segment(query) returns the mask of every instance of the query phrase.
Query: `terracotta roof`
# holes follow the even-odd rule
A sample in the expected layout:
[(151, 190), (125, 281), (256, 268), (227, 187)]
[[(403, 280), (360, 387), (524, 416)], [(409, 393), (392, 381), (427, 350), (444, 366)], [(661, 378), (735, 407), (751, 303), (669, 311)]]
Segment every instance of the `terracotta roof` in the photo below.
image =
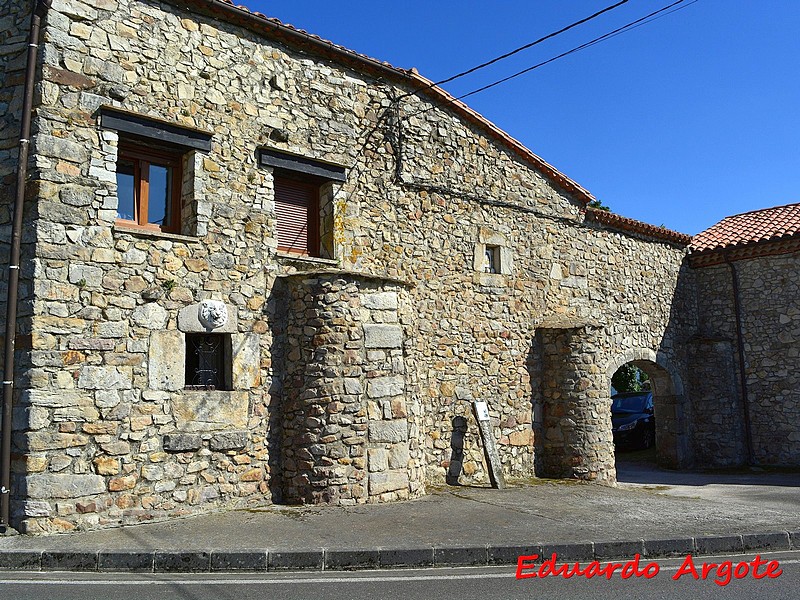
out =
[(711, 252), (726, 249), (731, 249), (758, 243), (785, 240), (794, 236), (800, 236), (800, 203), (786, 205), (753, 211), (727, 217), (715, 225), (693, 237), (690, 246), (691, 253)]
[(589, 204), (594, 198), (591, 193), (552, 166), (484, 117), (453, 97), (445, 91), (417, 73), (416, 69), (400, 69), (389, 64), (356, 52), (257, 12), (251, 12), (247, 7), (235, 4), (230, 0), (167, 0), (172, 4), (234, 24), (244, 27), (271, 39), (275, 39), (291, 47), (325, 57), (356, 70), (375, 76), (390, 77), (415, 89), (420, 96), (424, 96), (455, 113), (482, 130), (489, 136), (500, 142), (522, 159), (529, 163), (580, 201)]
[(629, 232), (683, 246), (688, 246), (692, 239), (691, 236), (662, 227), (651, 225), (644, 222), (622, 216), (608, 211), (591, 208), (587, 208), (585, 213), (587, 221), (593, 221), (610, 227), (616, 229)]

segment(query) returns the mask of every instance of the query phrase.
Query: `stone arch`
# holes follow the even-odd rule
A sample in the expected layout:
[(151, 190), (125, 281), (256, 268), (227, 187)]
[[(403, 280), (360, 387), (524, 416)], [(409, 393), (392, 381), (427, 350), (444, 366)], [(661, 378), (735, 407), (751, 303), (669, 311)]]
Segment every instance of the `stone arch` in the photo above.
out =
[(658, 461), (661, 466), (675, 469), (688, 467), (691, 463), (689, 438), (687, 428), (688, 407), (682, 380), (677, 370), (663, 354), (646, 348), (637, 348), (627, 350), (610, 361), (606, 370), (608, 390), (611, 385), (611, 377), (622, 366), (629, 363), (643, 370), (649, 376), (654, 394), (654, 400)]

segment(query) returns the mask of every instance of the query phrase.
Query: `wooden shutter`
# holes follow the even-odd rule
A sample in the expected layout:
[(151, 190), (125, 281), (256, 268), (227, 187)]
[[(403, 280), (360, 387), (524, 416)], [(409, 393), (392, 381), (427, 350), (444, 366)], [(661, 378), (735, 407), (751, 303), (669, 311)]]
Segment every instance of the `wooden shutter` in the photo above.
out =
[(274, 183), (277, 226), (278, 249), (281, 250), (315, 256), (318, 252), (319, 189), (317, 185), (297, 180), (275, 176)]

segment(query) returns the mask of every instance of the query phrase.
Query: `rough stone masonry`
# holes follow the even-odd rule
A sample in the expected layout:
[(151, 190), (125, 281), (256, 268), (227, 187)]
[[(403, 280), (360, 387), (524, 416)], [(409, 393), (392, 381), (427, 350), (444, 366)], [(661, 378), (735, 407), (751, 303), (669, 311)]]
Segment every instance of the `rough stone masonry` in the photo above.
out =
[[(689, 237), (626, 219), (605, 217), (588, 208), (589, 194), (501, 131), (412, 72), (393, 68), (240, 9), (201, 0), (55, 0), (45, 20), (36, 83), (33, 148), (26, 212), (13, 442), (13, 523), (26, 533), (44, 533), (95, 528), (275, 502), (348, 504), (401, 500), (424, 494), (426, 484), (444, 481), (456, 455), (463, 484), (488, 481), (470, 402), (486, 400), (505, 477), (555, 476), (616, 483), (608, 390), (613, 370), (630, 361), (643, 367), (656, 381), (659, 449), (664, 463), (684, 467), (705, 456), (701, 442), (716, 434), (713, 419), (692, 420), (692, 386), (700, 312), (695, 275), (684, 262)], [(175, 229), (136, 227), (123, 221), (119, 179), (126, 149), (136, 142), (158, 147), (166, 138), (179, 156)], [(0, 61), (4, 66), (0, 104), (0, 178), (14, 174), (29, 1), (13, 0), (0, 8)], [(315, 250), (296, 254), (279, 247), (284, 206), (278, 191), (285, 177), (319, 189), (309, 227), (316, 230)], [(194, 347), (218, 344), (220, 383), (212, 388), (195, 383)], [(10, 189), (0, 189), (3, 240), (8, 240)], [(214, 301), (224, 326), (200, 319), (206, 301)], [(469, 423), (462, 443), (452, 435), (460, 417)], [(775, 460), (798, 463), (797, 452), (786, 447)], [(741, 453), (725, 447), (720, 462), (737, 463)]]

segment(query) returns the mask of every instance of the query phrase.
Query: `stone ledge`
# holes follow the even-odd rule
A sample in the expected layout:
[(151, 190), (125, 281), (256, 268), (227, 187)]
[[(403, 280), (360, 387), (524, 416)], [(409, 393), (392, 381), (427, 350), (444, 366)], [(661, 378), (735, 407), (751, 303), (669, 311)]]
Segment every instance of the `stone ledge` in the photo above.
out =
[(301, 570), (305, 569), (322, 570), (324, 563), (324, 550), (320, 549), (315, 551), (270, 551), (268, 554), (268, 568), (270, 571), (281, 570)]
[(716, 554), (730, 552), (741, 552), (744, 550), (742, 536), (740, 535), (732, 535), (730, 536), (704, 536), (695, 538), (695, 547), (698, 554)]
[(195, 551), (187, 552), (176, 551), (174, 552), (155, 552), (154, 557), (154, 572), (209, 572), (211, 569), (211, 551)]
[(100, 551), (98, 561), (98, 571), (118, 572), (120, 571), (129, 572), (153, 572), (154, 566), (154, 554), (150, 553), (117, 551), (104, 552)]
[(477, 546), (475, 547), (434, 547), (434, 562), (435, 566), (457, 566), (488, 565), (488, 546)]
[(489, 546), (487, 550), (488, 554), (488, 565), (517, 565), (519, 556), (525, 556), (538, 555), (540, 560), (542, 560), (542, 547), (538, 545), (511, 545), (507, 546)]
[(325, 550), (324, 555), (324, 569), (329, 570), (358, 569), (374, 569), (380, 567), (380, 551), (377, 549), (354, 549), (350, 550)]
[(283, 252), (276, 252), (274, 256), (281, 262), (293, 262), (303, 264), (303, 265), (308, 264), (314, 266), (324, 265), (331, 266), (338, 266), (340, 262), (336, 259), (330, 259), (319, 257), (314, 257), (306, 255), (295, 254)]
[(41, 556), (41, 569), (47, 571), (96, 571), (98, 567), (98, 557), (99, 553), (96, 551), (44, 551)]
[(114, 236), (125, 234), (137, 237), (159, 239), (190, 243), (201, 243), (201, 238), (194, 236), (144, 229), (115, 224), (112, 229)]
[[(380, 567), (423, 567), (434, 566), (434, 547), (423, 548), (414, 548), (380, 549)], [(514, 562), (517, 561), (515, 556)]]
[(663, 540), (645, 541), (645, 556), (650, 557), (659, 557), (684, 556), (694, 552), (694, 539), (690, 537), (685, 538), (679, 538)]
[(268, 566), (268, 551), (226, 551), (212, 552), (211, 557), (211, 571), (217, 572), (234, 571), (242, 571), (257, 572), (266, 571)]
[(635, 554), (644, 555), (644, 544), (643, 540), (637, 540), (635, 541), (622, 541), (596, 542), (594, 545), (594, 551), (595, 559), (600, 560), (604, 560), (621, 556), (628, 556), (633, 557)]
[(386, 282), (410, 288), (416, 287), (416, 284), (399, 278), (389, 276), (373, 274), (365, 272), (330, 268), (298, 272), (278, 275), (278, 279), (294, 279), (299, 278), (306, 279), (316, 277), (338, 276), (346, 278), (362, 279), (368, 281)]

